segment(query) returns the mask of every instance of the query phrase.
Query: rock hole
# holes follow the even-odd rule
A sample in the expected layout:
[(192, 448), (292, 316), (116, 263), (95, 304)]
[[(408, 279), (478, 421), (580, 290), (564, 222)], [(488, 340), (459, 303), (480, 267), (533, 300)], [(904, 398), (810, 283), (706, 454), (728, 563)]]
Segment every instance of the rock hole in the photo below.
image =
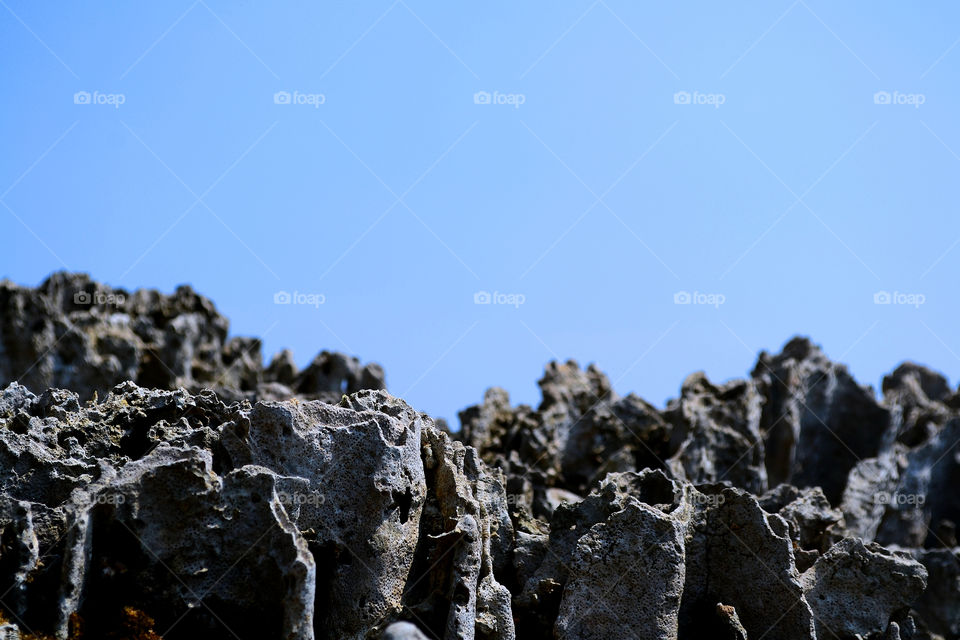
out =
[(401, 523), (406, 523), (408, 520), (413, 497), (411, 488), (409, 486), (404, 493), (394, 491), (392, 494), (393, 504), (390, 509), (399, 508), (399, 517)]
[(455, 588), (453, 598), (454, 603), (461, 606), (465, 606), (469, 602), (470, 592), (467, 586), (460, 581)]

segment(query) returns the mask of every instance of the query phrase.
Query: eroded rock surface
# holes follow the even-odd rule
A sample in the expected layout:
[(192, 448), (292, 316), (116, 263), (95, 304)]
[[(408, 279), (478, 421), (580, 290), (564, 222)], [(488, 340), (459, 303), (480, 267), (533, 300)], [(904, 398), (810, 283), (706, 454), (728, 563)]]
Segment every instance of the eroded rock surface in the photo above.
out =
[[(80, 403), (75, 394), (59, 390), (37, 397), (15, 382), (0, 394), (0, 537), (0, 574), (7, 616), (25, 627), (67, 637), (74, 619), (82, 620), (87, 637), (103, 637), (119, 628), (126, 607), (149, 614), (156, 632), (168, 638), (361, 638), (405, 616), (451, 617), (455, 637), (513, 638), (510, 596), (494, 575), (495, 564), (504, 562), (513, 540), (502, 484), (471, 451), (436, 428), (432, 420), (382, 391), (360, 391), (335, 404), (296, 401), (224, 404), (212, 393), (148, 390), (127, 382), (96, 403)], [(450, 554), (450, 565), (434, 566), (452, 546), (467, 551)], [(460, 594), (467, 593), (469, 606), (463, 609)]]
[(571, 362), (547, 364), (538, 407), (514, 406), (504, 389), (490, 388), (480, 404), (463, 410), (457, 434), (384, 391), (381, 368), (325, 351), (301, 372), (288, 351), (263, 366), (257, 339), (228, 337), (226, 321), (208, 300), (183, 287), (170, 297), (151, 291), (124, 292), (97, 285), (84, 276), (57, 273), (35, 291), (0, 283), (0, 517), (0, 638), (189, 638), (570, 640), (608, 638), (959, 639), (960, 555), (955, 531), (960, 515), (960, 400), (941, 374), (907, 362), (884, 379), (882, 401), (806, 338), (793, 338), (779, 354), (762, 353), (749, 378), (718, 383), (697, 372), (684, 380), (677, 397), (660, 410), (634, 394), (618, 395), (600, 369)]
[(343, 393), (386, 388), (383, 369), (375, 363), (364, 365), (356, 358), (324, 350), (300, 372), (288, 351), (280, 353), (264, 368), (260, 339), (228, 336), (229, 322), (210, 301), (185, 284), (170, 295), (146, 289), (130, 292), (92, 281), (86, 274), (54, 273), (37, 288), (20, 287), (6, 280), (0, 282), (0, 381), (16, 380), (38, 394), (49, 388), (71, 389), (84, 400), (109, 392), (115, 385), (128, 380), (148, 388), (173, 389), (182, 387), (195, 391), (210, 387), (228, 399), (286, 399), (296, 396), (337, 401)]

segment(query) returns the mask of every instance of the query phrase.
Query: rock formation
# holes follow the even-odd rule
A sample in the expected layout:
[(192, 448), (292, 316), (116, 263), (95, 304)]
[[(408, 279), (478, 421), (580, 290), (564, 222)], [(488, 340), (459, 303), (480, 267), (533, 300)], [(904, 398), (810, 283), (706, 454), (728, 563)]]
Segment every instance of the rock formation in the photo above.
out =
[(123, 292), (72, 274), (56, 274), (36, 290), (0, 283), (0, 638), (478, 639), (702, 638), (815, 640), (960, 638), (960, 548), (955, 537), (960, 507), (960, 396), (942, 376), (916, 364), (904, 363), (882, 382), (882, 401), (806, 338), (794, 338), (777, 354), (762, 353), (749, 378), (717, 384), (698, 372), (684, 380), (678, 397), (659, 410), (633, 394), (619, 396), (601, 371), (571, 362), (547, 364), (539, 407), (513, 406), (505, 390), (491, 388), (482, 403), (464, 410), (456, 433), (386, 392), (382, 369), (339, 354), (323, 353), (302, 372), (285, 351), (264, 368), (256, 339), (228, 337), (227, 324), (210, 302), (183, 286), (171, 297), (151, 291)]
[(210, 300), (181, 285), (172, 296), (148, 289), (130, 292), (94, 282), (87, 275), (58, 272), (34, 290), (0, 280), (0, 381), (17, 380), (38, 394), (49, 387), (73, 390), (83, 400), (109, 392), (115, 385), (128, 380), (148, 388), (173, 389), (180, 387), (196, 392), (209, 387), (225, 399), (285, 399), (293, 397), (338, 401), (341, 395), (365, 389), (385, 389), (384, 372), (377, 363), (362, 365), (358, 359), (338, 353), (322, 352), (300, 372), (288, 350), (280, 353), (264, 368), (260, 339), (228, 336), (229, 323)]

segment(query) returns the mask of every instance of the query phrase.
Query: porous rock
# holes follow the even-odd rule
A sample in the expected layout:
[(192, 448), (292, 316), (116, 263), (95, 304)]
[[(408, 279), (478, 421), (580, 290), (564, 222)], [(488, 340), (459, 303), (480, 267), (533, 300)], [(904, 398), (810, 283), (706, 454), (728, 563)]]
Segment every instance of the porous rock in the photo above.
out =
[[(0, 394), (0, 532), (4, 541), (0, 562), (5, 607), (28, 626), (65, 638), (75, 617), (94, 638), (115, 631), (127, 606), (149, 613), (159, 632), (170, 638), (211, 637), (360, 638), (417, 608), (426, 616), (455, 617), (459, 637), (473, 637), (474, 626), (486, 630), (480, 637), (513, 638), (510, 596), (492, 575), (496, 555), (502, 564), (513, 540), (502, 487), (471, 452), (436, 429), (430, 419), (382, 391), (360, 391), (338, 404), (293, 401), (225, 406), (211, 394), (147, 390), (125, 382), (100, 402), (81, 405), (71, 392), (49, 392), (37, 397), (15, 383)], [(421, 517), (426, 502), (446, 510), (448, 516), (432, 523), (439, 537), (466, 534), (473, 543), (450, 574), (434, 576), (449, 587), (440, 598), (416, 600), (414, 566), (425, 565), (426, 537)], [(460, 588), (471, 591), (474, 605), (465, 612), (458, 609)], [(424, 441), (434, 442), (433, 453), (424, 453)], [(423, 458), (433, 470), (428, 484)]]
[(922, 594), (927, 585), (927, 570), (905, 553), (890, 551), (874, 543), (867, 545), (857, 538), (846, 538), (830, 548), (802, 577), (805, 596), (813, 609), (816, 618), (818, 637), (861, 637), (886, 631), (893, 612), (908, 606)]
[[(0, 381), (17, 380), (38, 394), (49, 388), (69, 389), (85, 400), (109, 392), (115, 385), (128, 380), (145, 387), (171, 389), (183, 387), (196, 392), (213, 387), (222, 397), (236, 400), (278, 396), (291, 397), (337, 401), (343, 393), (385, 388), (384, 373), (379, 364), (363, 364), (356, 358), (323, 350), (306, 369), (299, 373), (288, 352), (282, 352), (264, 369), (260, 339), (228, 335), (229, 321), (216, 310), (214, 303), (185, 284), (169, 295), (145, 288), (130, 292), (93, 281), (85, 274), (56, 272), (36, 288), (20, 287), (6, 280), (0, 282)], [(263, 385), (281, 385), (262, 390)]]
[(182, 286), (173, 295), (106, 288), (81, 275), (56, 273), (36, 290), (0, 282), (0, 412), (0, 637), (115, 638), (424, 638), (491, 640), (630, 637), (659, 638), (926, 639), (958, 637), (957, 546), (960, 402), (941, 374), (907, 362), (884, 379), (882, 401), (806, 338), (791, 339), (778, 354), (762, 353), (749, 378), (717, 384), (700, 372), (689, 377), (662, 410), (633, 394), (618, 395), (599, 367), (550, 362), (540, 382), (542, 400), (536, 407), (512, 405), (506, 390), (490, 388), (480, 404), (463, 410), (458, 433), (383, 391), (383, 369), (342, 354), (322, 352), (302, 371), (285, 351), (264, 368), (257, 339), (229, 336), (227, 323), (209, 300)]

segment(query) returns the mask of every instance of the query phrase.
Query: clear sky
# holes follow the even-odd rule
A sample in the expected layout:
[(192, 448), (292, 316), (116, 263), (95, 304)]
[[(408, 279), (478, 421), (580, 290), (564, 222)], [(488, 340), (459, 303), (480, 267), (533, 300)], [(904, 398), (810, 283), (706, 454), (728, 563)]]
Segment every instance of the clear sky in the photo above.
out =
[[(536, 403), (542, 366), (555, 357), (599, 364), (622, 394), (633, 390), (658, 406), (676, 394), (685, 375), (701, 368), (718, 381), (747, 374), (760, 349), (776, 350), (796, 332), (809, 335), (868, 385), (908, 357), (941, 370), (956, 384), (960, 361), (958, 313), (960, 129), (960, 4), (948, 2), (785, 0), (744, 3), (556, 2), (443, 3), (414, 0), (355, 2), (47, 2), (0, 0), (0, 275), (33, 286), (57, 269), (81, 270), (113, 286), (160, 288), (190, 283), (232, 320), (232, 334), (263, 336), (266, 356), (287, 346), (304, 366), (321, 348), (345, 351), (384, 364), (390, 389), (420, 409), (452, 420), (491, 384), (508, 388), (515, 402)], [(323, 304), (274, 304), (277, 291), (300, 294), (293, 301)], [(874, 304), (874, 295), (886, 291), (891, 304)], [(678, 292), (690, 293), (690, 304), (674, 304)], [(491, 303), (475, 304), (475, 294), (486, 291)]]

